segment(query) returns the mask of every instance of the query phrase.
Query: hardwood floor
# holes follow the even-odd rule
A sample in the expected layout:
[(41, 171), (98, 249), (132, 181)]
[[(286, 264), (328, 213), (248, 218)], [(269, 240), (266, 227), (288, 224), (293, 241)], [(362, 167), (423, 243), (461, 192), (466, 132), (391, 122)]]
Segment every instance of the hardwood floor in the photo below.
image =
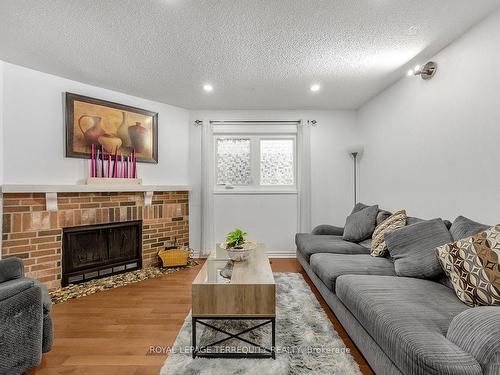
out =
[[(35, 370), (29, 371), (29, 375), (50, 375), (54, 374), (75, 375), (91, 374), (96, 375), (158, 375), (167, 354), (149, 354), (150, 346), (166, 347), (173, 344), (186, 316), (191, 308), (191, 283), (202, 265), (195, 268), (176, 272), (156, 279), (152, 279), (73, 300), (53, 306), (52, 315), (55, 327), (55, 338), (52, 352), (44, 354), (41, 366)], [(294, 259), (272, 259), (272, 268), (274, 272), (298, 272), (302, 274), (311, 287), (337, 331), (356, 360), (364, 374), (373, 374), (370, 368), (303, 271), (299, 263)]]

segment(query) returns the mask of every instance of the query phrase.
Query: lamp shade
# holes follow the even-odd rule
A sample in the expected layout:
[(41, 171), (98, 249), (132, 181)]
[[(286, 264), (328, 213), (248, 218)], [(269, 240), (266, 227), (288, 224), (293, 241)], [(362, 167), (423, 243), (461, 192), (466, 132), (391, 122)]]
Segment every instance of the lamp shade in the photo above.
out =
[(354, 155), (352, 154), (357, 154), (356, 156), (359, 158), (363, 153), (364, 149), (363, 145), (353, 145), (347, 148), (347, 153), (352, 156)]

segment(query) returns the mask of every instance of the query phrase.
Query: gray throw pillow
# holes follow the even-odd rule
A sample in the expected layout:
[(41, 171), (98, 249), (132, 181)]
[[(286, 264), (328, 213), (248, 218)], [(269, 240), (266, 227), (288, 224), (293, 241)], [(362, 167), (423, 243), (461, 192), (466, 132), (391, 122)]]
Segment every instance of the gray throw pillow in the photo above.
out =
[(479, 223), (471, 220), (463, 216), (458, 216), (455, 220), (451, 226), (450, 231), (454, 241), (456, 241), (467, 238), (484, 231), (493, 226), (491, 226)]
[(363, 203), (356, 203), (355, 207), (354, 205), (352, 212), (351, 210), (351, 214), (355, 213), (363, 209), (370, 207), (370, 206), (367, 205)]
[[(379, 209), (376, 220), (376, 225), (379, 225), (392, 215), (392, 213), (385, 210), (383, 210)], [(351, 212), (351, 214), (359, 211), (366, 208), (371, 207), (363, 203), (356, 203), (356, 204)]]
[[(407, 225), (411, 225), (420, 222), (425, 221), (427, 220), (415, 217), (408, 217), (407, 220)], [(443, 220), (448, 230), (449, 230), (452, 224), (449, 220)]]
[(395, 267), (395, 271), (398, 276), (420, 278), (424, 279), (435, 278), (442, 274), (442, 269), (436, 255), (435, 248), (454, 241), (445, 224), (441, 218), (431, 220), (419, 222), (385, 234), (384, 238), (390, 254), (394, 261)]
[(407, 219), (407, 226), (422, 222), (427, 220), (425, 220), (420, 218), (408, 216)]
[(343, 238), (345, 241), (356, 242), (360, 242), (371, 237), (376, 226), (376, 220), (378, 212), (378, 204), (373, 206), (367, 207), (353, 213), (347, 217), (346, 222), (344, 229)]
[(391, 212), (383, 210), (379, 210), (376, 221), (377, 226), (379, 225), (389, 218), (392, 214)]

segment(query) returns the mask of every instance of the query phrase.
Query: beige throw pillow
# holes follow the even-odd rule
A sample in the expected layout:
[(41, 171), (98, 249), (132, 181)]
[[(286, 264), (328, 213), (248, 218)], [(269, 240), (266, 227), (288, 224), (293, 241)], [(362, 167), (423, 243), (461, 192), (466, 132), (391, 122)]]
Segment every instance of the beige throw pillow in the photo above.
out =
[(384, 239), (384, 233), (392, 231), (403, 227), (406, 225), (407, 217), (406, 211), (404, 210), (397, 211), (376, 227), (372, 237), (371, 255), (377, 257), (382, 257), (386, 255), (388, 251), (388, 249)]
[(436, 248), (438, 259), (443, 269), (449, 278), (459, 299), (470, 306), (500, 306), (500, 224), (485, 231), (464, 239), (445, 245)]

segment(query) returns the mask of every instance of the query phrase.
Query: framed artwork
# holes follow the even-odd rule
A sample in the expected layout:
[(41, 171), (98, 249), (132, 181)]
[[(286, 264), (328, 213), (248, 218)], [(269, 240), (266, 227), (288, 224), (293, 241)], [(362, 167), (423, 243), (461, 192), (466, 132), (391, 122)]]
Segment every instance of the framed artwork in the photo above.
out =
[(134, 149), (139, 162), (158, 163), (158, 114), (155, 112), (71, 93), (66, 93), (66, 105), (65, 109), (66, 121), (66, 157), (90, 158), (92, 143), (112, 155), (121, 153), (125, 157), (129, 156)]

